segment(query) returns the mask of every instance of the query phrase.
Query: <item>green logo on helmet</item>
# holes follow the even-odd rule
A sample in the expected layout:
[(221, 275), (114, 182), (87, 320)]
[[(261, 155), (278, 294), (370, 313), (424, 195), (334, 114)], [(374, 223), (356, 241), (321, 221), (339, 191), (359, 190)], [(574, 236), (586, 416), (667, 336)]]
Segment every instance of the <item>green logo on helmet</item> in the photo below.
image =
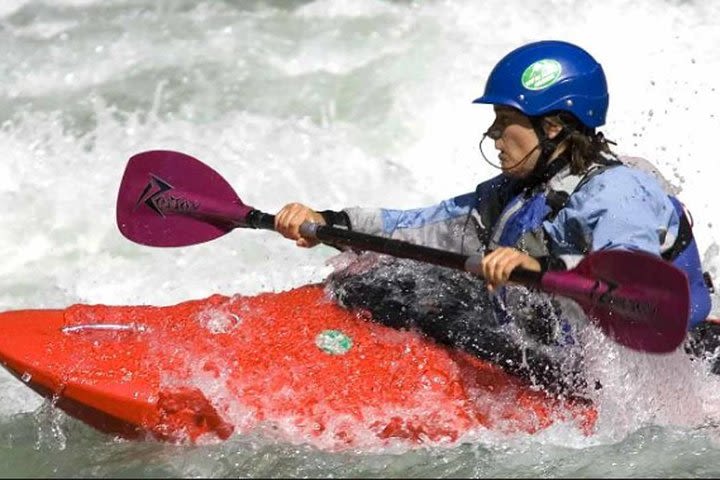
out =
[(529, 90), (541, 90), (554, 84), (558, 79), (562, 72), (562, 66), (558, 61), (551, 59), (544, 59), (535, 62), (525, 69), (521, 78), (522, 85)]
[(340, 331), (334, 330), (325, 330), (317, 335), (315, 339), (316, 346), (325, 352), (332, 355), (343, 355), (351, 349), (353, 343), (350, 337), (349, 337)]

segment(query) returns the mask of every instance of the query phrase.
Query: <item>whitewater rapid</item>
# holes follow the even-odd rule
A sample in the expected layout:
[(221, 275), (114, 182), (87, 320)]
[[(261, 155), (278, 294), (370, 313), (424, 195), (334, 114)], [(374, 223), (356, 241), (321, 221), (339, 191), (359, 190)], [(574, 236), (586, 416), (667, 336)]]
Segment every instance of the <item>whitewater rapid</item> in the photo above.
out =
[[(556, 0), (536, 5), (517, 0), (378, 1), (327, 0), (299, 1), (4, 0), (0, 5), (0, 143), (4, 155), (0, 167), (0, 308), (59, 308), (75, 303), (166, 305), (206, 295), (278, 291), (321, 280), (333, 269), (325, 262), (336, 253), (330, 248), (300, 249), (271, 232), (243, 231), (191, 248), (153, 249), (133, 244), (118, 234), (114, 211), (118, 185), (128, 157), (151, 148), (180, 150), (203, 160), (227, 178), (245, 202), (271, 213), (292, 200), (324, 209), (358, 205), (403, 208), (422, 206), (468, 191), (495, 173), (479, 156), (476, 144), (492, 119), (491, 108), (469, 103), (482, 92), (486, 76), (498, 58), (524, 42), (548, 38), (567, 40), (582, 45), (604, 65), (612, 97), (604, 134), (617, 143), (617, 153), (646, 157), (679, 189), (679, 196), (693, 214), (695, 232), (706, 269), (720, 279), (720, 221), (715, 204), (719, 94), (713, 78), (720, 67), (720, 6), (717, 2)], [(83, 429), (64, 417), (51, 417), (55, 429), (43, 430), (40, 398), (4, 372), (0, 374), (0, 463), (16, 474), (38, 475), (78, 471), (88, 474), (165, 475), (363, 475), (569, 475), (718, 474), (718, 453), (711, 424), (718, 415), (718, 380), (680, 353), (662, 357), (643, 357), (598, 338), (590, 341), (598, 373), (604, 380), (598, 436), (587, 438), (562, 426), (532, 438), (477, 438), (449, 449), (336, 456), (301, 446), (276, 445), (255, 437), (220, 446), (191, 449), (115, 443)], [(115, 454), (145, 458), (124, 468)], [(86, 451), (94, 451), (98, 462), (83, 459)]]

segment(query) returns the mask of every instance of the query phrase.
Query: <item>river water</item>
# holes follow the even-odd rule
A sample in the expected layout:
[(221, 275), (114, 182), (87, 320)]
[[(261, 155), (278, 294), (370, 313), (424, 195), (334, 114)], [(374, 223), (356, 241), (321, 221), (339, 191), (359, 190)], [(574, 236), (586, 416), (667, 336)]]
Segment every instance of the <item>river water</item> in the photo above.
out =
[[(720, 221), (714, 197), (720, 97), (714, 74), (720, 70), (720, 3), (688, 0), (558, 0), (530, 3), (522, 0), (450, 1), (258, 0), (3, 0), (0, 5), (0, 142), (4, 156), (0, 166), (0, 309), (57, 308), (77, 303), (166, 305), (215, 293), (244, 294), (281, 290), (323, 279), (332, 269), (324, 262), (335, 253), (331, 248), (299, 249), (270, 232), (242, 231), (190, 249), (151, 249), (130, 243), (116, 229), (114, 209), (118, 185), (128, 157), (149, 149), (176, 149), (193, 155), (222, 172), (246, 202), (271, 213), (290, 200), (304, 202), (322, 209), (356, 205), (404, 208), (425, 205), (469, 190), (495, 172), (479, 158), (477, 141), (492, 119), (491, 108), (472, 104), (495, 61), (510, 50), (532, 39), (563, 39), (585, 46), (606, 68), (612, 98), (605, 135), (618, 143), (617, 152), (649, 158), (680, 191), (680, 197), (694, 215), (696, 236), (708, 270), (720, 277)], [(456, 476), (720, 476), (719, 381), (680, 353), (652, 358), (611, 347), (596, 351), (596, 367), (606, 380), (596, 435), (586, 437), (561, 425), (533, 436), (483, 435), (456, 445), (364, 451), (327, 452), (297, 438), (289, 442), (271, 441), (260, 433), (230, 438), (227, 442), (193, 446), (121, 441), (99, 433), (53, 409), (8, 373), (0, 372), (0, 476), (236, 477), (241, 476)]]

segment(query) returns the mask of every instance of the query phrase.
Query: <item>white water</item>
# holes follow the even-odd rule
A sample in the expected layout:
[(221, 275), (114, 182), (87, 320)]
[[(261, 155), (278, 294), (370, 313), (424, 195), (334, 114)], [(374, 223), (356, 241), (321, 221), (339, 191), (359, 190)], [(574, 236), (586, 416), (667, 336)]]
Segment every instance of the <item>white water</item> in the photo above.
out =
[[(118, 233), (114, 221), (115, 196), (127, 157), (142, 150), (164, 148), (188, 152), (216, 168), (250, 205), (272, 212), (288, 201), (302, 201), (322, 209), (353, 205), (415, 207), (467, 191), (494, 172), (478, 156), (476, 143), (492, 118), (489, 107), (472, 105), (496, 59), (526, 41), (553, 37), (576, 42), (591, 51), (606, 68), (612, 103), (604, 133), (618, 143), (617, 152), (650, 158), (681, 191), (680, 197), (694, 214), (696, 235), (708, 269), (720, 278), (720, 222), (714, 197), (720, 97), (713, 78), (720, 67), (720, 3), (699, 1), (637, 0), (632, 2), (563, 0), (531, 3), (515, 0), (406, 2), (334, 0), (298, 1), (3, 0), (0, 4), (0, 142), (5, 157), (0, 164), (0, 199), (5, 207), (0, 222), (0, 309), (63, 307), (76, 302), (118, 304), (169, 304), (214, 293), (250, 293), (283, 289), (321, 279), (331, 270), (323, 262), (334, 253), (326, 246), (304, 251), (268, 232), (237, 232), (208, 244), (184, 249), (151, 249), (132, 244)], [(589, 439), (560, 426), (535, 437), (502, 439), (484, 435), (452, 448), (330, 454), (308, 447), (274, 443), (262, 437), (236, 438), (225, 444), (196, 447), (116, 442), (60, 415), (38, 411), (39, 399), (18, 381), (0, 373), (0, 471), (7, 475), (246, 476), (250, 475), (515, 476), (718, 475), (720, 454), (712, 427), (697, 429), (708, 418), (717, 420), (719, 382), (683, 356), (651, 357), (631, 354), (599, 338), (594, 341), (596, 370), (603, 380), (599, 434)]]

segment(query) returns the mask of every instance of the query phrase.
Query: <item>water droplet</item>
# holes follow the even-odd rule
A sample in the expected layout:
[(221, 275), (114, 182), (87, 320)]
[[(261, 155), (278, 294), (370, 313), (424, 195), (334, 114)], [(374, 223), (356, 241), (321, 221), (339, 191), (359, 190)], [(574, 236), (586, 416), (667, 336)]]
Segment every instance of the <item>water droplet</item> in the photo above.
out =
[(21, 380), (26, 383), (27, 383), (32, 379), (32, 375), (30, 373), (26, 372), (21, 376)]

